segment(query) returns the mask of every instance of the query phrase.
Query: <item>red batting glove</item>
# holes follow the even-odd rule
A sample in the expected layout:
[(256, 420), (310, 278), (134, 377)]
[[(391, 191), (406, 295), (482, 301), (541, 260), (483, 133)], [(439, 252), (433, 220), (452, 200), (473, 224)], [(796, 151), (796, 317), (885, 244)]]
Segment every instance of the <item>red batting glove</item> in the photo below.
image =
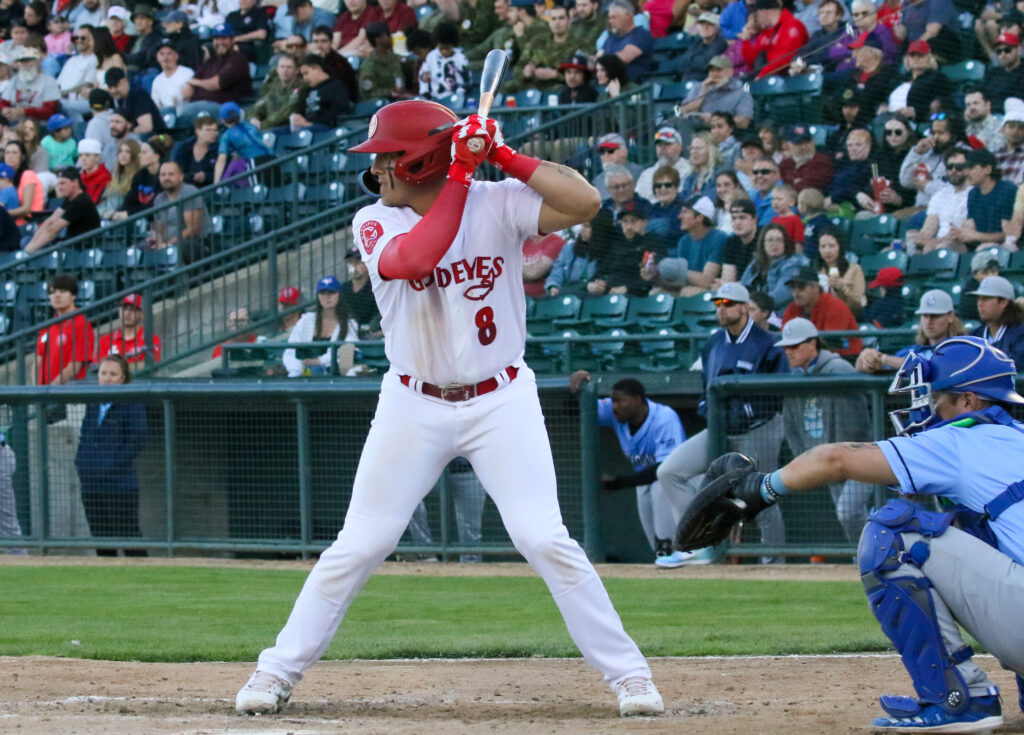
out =
[(500, 128), (495, 120), (488, 118), (484, 121), (493, 141), (493, 145), (488, 153), (487, 160), (503, 172), (526, 183), (540, 164), (540, 160), (535, 158), (518, 153), (504, 142), (503, 135)]
[[(468, 187), (473, 178), (475, 171), (486, 159), (489, 151), (493, 144), (493, 140), (483, 118), (478, 115), (474, 114), (455, 123), (451, 149), (452, 161), (448, 174), (448, 178), (459, 181)], [(472, 148), (478, 143), (482, 143), (477, 152)]]

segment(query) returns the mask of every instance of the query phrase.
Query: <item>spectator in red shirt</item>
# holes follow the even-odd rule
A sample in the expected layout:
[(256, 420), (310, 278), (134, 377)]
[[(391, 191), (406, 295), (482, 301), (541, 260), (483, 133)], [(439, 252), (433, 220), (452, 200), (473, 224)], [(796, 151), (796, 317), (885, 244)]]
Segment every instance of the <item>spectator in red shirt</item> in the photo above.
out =
[(212, 30), (214, 55), (197, 69), (194, 76), (186, 82), (182, 90), (182, 97), (189, 101), (183, 106), (177, 121), (183, 126), (191, 125), (193, 119), (204, 112), (216, 116), (222, 103), (246, 99), (252, 95), (252, 81), (247, 58), (234, 44), (234, 30), (228, 23), (220, 23)]
[(535, 235), (526, 239), (523, 244), (523, 272), (524, 290), (527, 296), (534, 298), (544, 298), (545, 294), (544, 282), (552, 269), (554, 263), (566, 241), (556, 233), (552, 233), (545, 236)]
[[(811, 266), (804, 266), (787, 281), (793, 300), (783, 313), (783, 324), (796, 317), (808, 318), (819, 331), (850, 330), (858, 330), (858, 324), (850, 309), (842, 300), (831, 294), (824, 292), (817, 271)], [(841, 339), (842, 347), (836, 350), (837, 354), (845, 356), (856, 356), (862, 349), (862, 340), (858, 337)]]
[(78, 142), (78, 159), (82, 185), (94, 203), (98, 204), (103, 195), (105, 189), (113, 177), (102, 161), (102, 144), (98, 140), (87, 138)]
[(367, 26), (374, 22), (385, 22), (380, 7), (374, 6), (368, 6), (366, 0), (344, 0), (346, 11), (339, 14), (334, 27), (334, 47), (342, 54), (356, 54), (362, 57), (368, 56), (372, 49), (366, 38), (365, 30)]
[(379, 0), (379, 8), (384, 22), (388, 24), (391, 33), (395, 33), (403, 31), (410, 26), (417, 26), (418, 20), (415, 12), (407, 3), (394, 0)]
[(778, 165), (780, 175), (784, 183), (794, 188), (798, 193), (807, 188), (812, 188), (822, 191), (826, 190), (833, 177), (832, 158), (826, 154), (817, 152), (813, 136), (806, 125), (799, 124), (791, 127), (788, 134), (790, 156), (785, 157)]
[(144, 366), (149, 355), (153, 357), (153, 362), (159, 362), (161, 358), (161, 339), (154, 334), (149, 337), (149, 348), (146, 344), (147, 339), (143, 325), (142, 296), (138, 294), (129, 294), (123, 298), (119, 311), (120, 325), (113, 332), (100, 336), (98, 358), (101, 359), (111, 354), (122, 355), (133, 370)]
[(129, 35), (124, 32), (130, 17), (129, 11), (124, 6), (111, 6), (108, 11), (107, 18), (107, 26), (111, 33), (111, 37), (119, 53), (123, 55), (130, 51), (134, 39)]
[[(228, 330), (233, 332), (243, 330), (248, 330), (251, 325), (249, 313), (246, 307), (242, 307), (230, 312), (227, 318), (227, 326)], [(215, 347), (210, 358), (220, 358), (223, 352), (223, 344), (247, 344), (255, 342), (258, 335), (253, 331), (247, 331), (234, 337)]]
[(51, 279), (47, 286), (50, 303), (57, 317), (67, 317), (61, 321), (40, 330), (36, 344), (37, 366), (36, 377), (38, 385), (60, 385), (85, 378), (89, 364), (94, 360), (95, 337), (93, 328), (84, 315), (77, 312), (76, 299), (78, 292), (78, 280), (69, 274), (58, 274)]
[(783, 8), (781, 0), (756, 0), (754, 4), (755, 12), (748, 15), (747, 23), (738, 37), (742, 42), (742, 55), (747, 66), (757, 72), (758, 79), (780, 71), (785, 73), (801, 48), (807, 41), (809, 36), (805, 27), (788, 9)]

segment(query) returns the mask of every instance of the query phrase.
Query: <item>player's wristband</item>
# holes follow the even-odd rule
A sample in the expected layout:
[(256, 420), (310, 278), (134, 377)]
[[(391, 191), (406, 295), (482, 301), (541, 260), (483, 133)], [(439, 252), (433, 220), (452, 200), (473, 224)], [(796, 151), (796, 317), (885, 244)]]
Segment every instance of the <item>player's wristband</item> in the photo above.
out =
[(763, 499), (766, 503), (773, 504), (779, 501), (781, 496), (787, 494), (789, 490), (782, 481), (780, 471), (778, 470), (764, 476), (761, 486), (761, 494)]
[(457, 162), (453, 162), (450, 166), (448, 173), (448, 179), (456, 181), (468, 188), (474, 178), (475, 170), (469, 170)]
[(506, 174), (526, 183), (540, 165), (540, 159), (518, 153), (507, 145), (503, 145), (492, 154), (491, 162)]

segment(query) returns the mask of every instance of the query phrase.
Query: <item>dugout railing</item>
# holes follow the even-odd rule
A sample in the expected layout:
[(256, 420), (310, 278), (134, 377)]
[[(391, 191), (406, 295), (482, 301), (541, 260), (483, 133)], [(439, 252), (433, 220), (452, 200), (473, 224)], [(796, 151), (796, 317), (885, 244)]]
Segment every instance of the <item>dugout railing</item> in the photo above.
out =
[[(272, 384), (138, 383), (110, 388), (93, 385), (5, 388), (0, 405), (5, 440), (18, 461), (13, 477), (0, 476), (0, 483), (13, 482), (22, 538), (0, 535), (0, 548), (27, 548), (36, 553), (93, 553), (94, 549), (145, 549), (159, 555), (311, 556), (328, 547), (343, 523), (358, 459), (376, 404), (380, 380), (283, 381)], [(568, 394), (565, 379), (539, 379), (538, 386), (555, 460), (560, 501), (566, 526), (593, 557), (602, 558), (596, 506), (596, 405), (591, 391), (586, 399)], [(142, 405), (145, 428), (139, 450), (130, 463), (138, 479), (141, 537), (101, 536), (90, 531), (119, 516), (85, 508), (105, 492), (115, 498), (126, 466), (117, 459), (130, 453), (118, 444), (105, 454), (88, 441), (83, 456), (78, 454), (88, 404)], [(479, 542), (460, 541), (455, 515), (460, 501), (452, 476), (460, 467), (448, 467), (425, 502), (426, 533), (408, 531), (398, 549), (402, 555), (437, 555), (446, 560), (470, 553), (503, 558), (516, 554), (492, 503), (488, 500), (481, 517)], [(108, 467), (110, 482), (96, 482), (96, 466)], [(383, 461), (399, 462), (403, 448), (399, 443)]]

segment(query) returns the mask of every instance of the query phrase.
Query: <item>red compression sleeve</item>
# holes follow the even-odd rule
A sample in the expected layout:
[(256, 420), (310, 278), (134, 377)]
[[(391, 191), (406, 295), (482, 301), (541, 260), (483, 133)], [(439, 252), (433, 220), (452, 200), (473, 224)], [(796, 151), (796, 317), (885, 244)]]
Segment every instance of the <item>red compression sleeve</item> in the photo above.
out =
[(384, 247), (378, 265), (379, 274), (384, 278), (402, 280), (418, 280), (429, 276), (452, 243), (460, 227), (469, 189), (468, 183), (450, 176), (437, 198), (426, 214), (409, 232), (396, 236)]
[(505, 173), (521, 181), (526, 183), (541, 163), (540, 159), (519, 153), (506, 145), (495, 151), (491, 162)]

